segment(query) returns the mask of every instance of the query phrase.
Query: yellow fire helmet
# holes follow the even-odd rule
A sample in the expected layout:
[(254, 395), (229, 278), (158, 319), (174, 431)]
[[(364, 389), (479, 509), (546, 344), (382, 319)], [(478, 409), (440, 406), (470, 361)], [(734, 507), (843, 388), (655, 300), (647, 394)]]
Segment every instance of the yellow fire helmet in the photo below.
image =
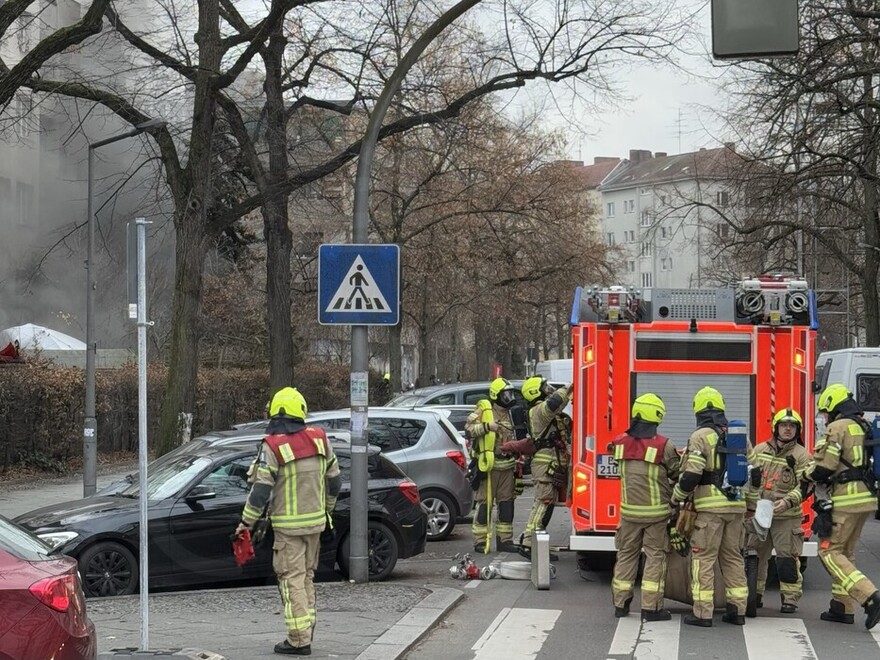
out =
[(271, 418), (279, 415), (283, 415), (304, 420), (307, 415), (307, 405), (305, 400), (301, 393), (296, 389), (291, 387), (286, 387), (277, 392), (272, 399), (269, 412)]
[(532, 403), (542, 395), (546, 379), (540, 376), (534, 376), (525, 380), (521, 389), (521, 393), (528, 403)]
[(632, 408), (631, 415), (632, 419), (640, 419), (645, 422), (660, 424), (666, 412), (665, 405), (660, 397), (652, 393), (645, 393), (635, 399)]
[(723, 398), (720, 392), (714, 388), (706, 386), (699, 390), (695, 395), (693, 403), (693, 409), (695, 414), (703, 411), (707, 409), (712, 409), (725, 411), (725, 406)]
[(796, 424), (802, 428), (803, 424), (802, 419), (798, 412), (791, 408), (786, 408), (778, 411), (774, 416), (772, 422), (772, 428), (775, 433), (777, 425), (782, 422), (787, 422)]
[(836, 383), (828, 386), (820, 395), (817, 402), (818, 411), (830, 413), (841, 403), (851, 397), (852, 395), (844, 384)]
[[(514, 388), (513, 387), (509, 380), (499, 377), (492, 381), (489, 388), (489, 397), (491, 401), (504, 405), (502, 404), (509, 402), (512, 398)], [(509, 394), (502, 396), (502, 392), (509, 392)]]

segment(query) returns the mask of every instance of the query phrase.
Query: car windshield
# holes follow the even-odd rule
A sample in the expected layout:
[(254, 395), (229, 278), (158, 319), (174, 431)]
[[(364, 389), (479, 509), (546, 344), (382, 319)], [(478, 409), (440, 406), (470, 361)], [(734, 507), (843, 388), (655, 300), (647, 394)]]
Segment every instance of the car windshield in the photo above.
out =
[[(147, 500), (161, 500), (172, 496), (178, 492), (212, 464), (211, 458), (181, 454), (167, 460), (160, 459), (149, 466), (147, 481)], [(120, 492), (118, 496), (135, 498), (139, 496), (140, 484), (136, 482)]]
[(39, 561), (48, 559), (51, 548), (38, 538), (0, 515), (0, 548), (25, 561)]

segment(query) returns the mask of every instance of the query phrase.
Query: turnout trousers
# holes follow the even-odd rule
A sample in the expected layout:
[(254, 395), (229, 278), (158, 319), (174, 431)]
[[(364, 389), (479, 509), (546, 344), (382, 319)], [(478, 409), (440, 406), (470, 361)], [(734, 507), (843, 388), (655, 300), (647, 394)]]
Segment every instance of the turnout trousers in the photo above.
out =
[(735, 607), (737, 615), (745, 615), (748, 592), (742, 553), (743, 512), (719, 513), (698, 511), (694, 529), (691, 539), (692, 552), (691, 567), (691, 585), (693, 601), (693, 614), (700, 619), (711, 619), (714, 611), (714, 598), (715, 564), (719, 562), (725, 585), (726, 605)]
[(273, 547), (273, 567), (277, 577), (279, 590), (284, 608), (284, 618), (288, 633), (287, 641), (293, 646), (298, 647), (306, 646), (311, 644), (313, 630), (316, 624), (316, 598), (313, 577), (319, 561), (320, 541), (320, 533), (301, 536), (284, 535), (276, 531)]
[(497, 505), (498, 512), (494, 530), (499, 541), (512, 543), (515, 491), (515, 471), (513, 465), (509, 468), (500, 470), (493, 469), (486, 478), (482, 479), (474, 497), (475, 511), (472, 525), (473, 543), (477, 545), (485, 542), (491, 525), (491, 512), (487, 508), (488, 483), (491, 478), (491, 493), (492, 503)]
[(821, 561), (832, 580), (832, 602), (836, 601), (842, 605), (846, 614), (854, 614), (854, 601), (861, 605), (877, 590), (873, 583), (853, 564), (855, 547), (866, 521), (872, 516), (871, 512), (851, 513), (834, 509), (832, 513), (833, 528), (831, 538), (820, 540), (818, 553)]
[(531, 468), (534, 498), (521, 540), (521, 545), (525, 547), (531, 547), (532, 537), (535, 531), (544, 528), (549, 517), (546, 511), (551, 510), (557, 498), (557, 492), (552, 483), (552, 475), (554, 470), (567, 468), (559, 463), (554, 448), (540, 450), (532, 457)]
[(632, 598), (642, 550), (645, 554), (645, 562), (641, 585), (641, 609), (651, 611), (663, 609), (665, 584), (667, 568), (667, 553), (669, 548), (666, 530), (666, 520), (646, 523), (629, 521), (621, 519), (615, 538), (617, 553), (612, 582), (613, 606), (624, 607), (626, 602)]
[(760, 596), (764, 595), (768, 571), (768, 563), (774, 549), (776, 553), (776, 564), (780, 582), (780, 595), (783, 604), (797, 605), (802, 595), (802, 575), (800, 571), (800, 558), (803, 548), (804, 536), (800, 517), (794, 518), (774, 519), (766, 539), (762, 541), (754, 534), (748, 534), (749, 547), (757, 551), (758, 563), (758, 576), (757, 591)]

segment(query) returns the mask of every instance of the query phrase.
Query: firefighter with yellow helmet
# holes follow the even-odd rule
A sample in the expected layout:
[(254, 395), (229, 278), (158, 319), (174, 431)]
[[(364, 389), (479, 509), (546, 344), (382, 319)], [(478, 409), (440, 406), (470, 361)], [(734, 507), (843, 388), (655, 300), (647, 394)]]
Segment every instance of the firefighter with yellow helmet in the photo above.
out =
[(797, 411), (791, 408), (782, 408), (772, 418), (773, 438), (757, 445), (752, 451), (748, 461), (752, 466), (752, 482), (746, 493), (747, 510), (753, 515), (759, 500), (770, 500), (773, 504), (773, 518), (768, 530), (758, 530), (767, 536), (762, 539), (758, 532), (748, 524), (747, 546), (758, 555), (757, 606), (762, 608), (768, 569), (768, 562), (774, 549), (776, 553), (775, 561), (780, 582), (781, 612), (788, 614), (796, 612), (802, 593), (802, 578), (799, 563), (803, 548), (802, 509), (803, 496), (800, 484), (811, 460), (810, 454), (800, 443), (803, 422)]
[(721, 620), (736, 625), (744, 625), (748, 591), (741, 548), (745, 500), (737, 489), (726, 485), (725, 454), (717, 450), (725, 443), (728, 422), (725, 415), (725, 404), (721, 393), (713, 387), (704, 387), (695, 394), (693, 405), (697, 428), (691, 435), (682, 462), (682, 474), (673, 491), (672, 502), (674, 506), (692, 496), (696, 515), (693, 532), (691, 536), (693, 614), (685, 615), (684, 624), (711, 628), (714, 604), (715, 563), (719, 563), (724, 577), (727, 609)]
[(322, 429), (305, 425), (307, 405), (303, 396), (295, 388), (287, 387), (277, 392), (270, 402), (270, 419), (257, 461), (251, 489), (248, 495), (236, 533), (240, 534), (249, 529), (262, 517), (266, 506), (274, 534), (273, 563), (284, 608), (284, 618), (288, 633), (287, 638), (274, 646), (275, 653), (294, 655), (310, 655), (312, 635), (316, 622), (316, 604), (313, 577), (318, 565), (321, 533), (331, 521), (330, 517), (342, 484), (339, 466), (331, 445)]
[(868, 468), (868, 458), (865, 447), (865, 439), (871, 430), (853, 396), (843, 384), (836, 383), (828, 386), (820, 395), (817, 404), (818, 410), (825, 415), (827, 424), (824, 433), (816, 442), (812, 466), (807, 475), (808, 479), (818, 484), (814, 506), (818, 514), (813, 527), (819, 537), (819, 557), (832, 579), (832, 594), (829, 609), (821, 614), (821, 620), (851, 624), (854, 620), (854, 601), (862, 606), (866, 614), (865, 626), (871, 630), (880, 620), (880, 595), (875, 586), (854, 564), (855, 546), (866, 522), (876, 508), (875, 482)]
[(641, 586), (641, 602), (642, 618), (647, 621), (671, 620), (671, 613), (663, 608), (668, 551), (667, 522), (671, 514), (670, 501), (674, 484), (679, 475), (680, 457), (673, 443), (656, 431), (666, 412), (665, 404), (657, 394), (647, 393), (636, 398), (632, 406), (630, 425), (626, 432), (616, 437), (612, 442), (615, 460), (619, 466), (621, 478), (621, 497), (620, 522), (615, 537), (617, 555), (612, 582), (612, 594), (616, 617), (628, 616), (634, 592), (634, 584), (643, 550), (646, 556)]
[(573, 396), (571, 383), (556, 389), (542, 376), (534, 376), (525, 380), (521, 388), (523, 396), (529, 405), (528, 421), (535, 452), (531, 460), (531, 469), (534, 497), (524, 532), (520, 538), (520, 553), (530, 559), (533, 532), (546, 527), (548, 516), (558, 497), (558, 492), (566, 488), (570, 459), (569, 449), (570, 443), (569, 426), (563, 423), (564, 409)]

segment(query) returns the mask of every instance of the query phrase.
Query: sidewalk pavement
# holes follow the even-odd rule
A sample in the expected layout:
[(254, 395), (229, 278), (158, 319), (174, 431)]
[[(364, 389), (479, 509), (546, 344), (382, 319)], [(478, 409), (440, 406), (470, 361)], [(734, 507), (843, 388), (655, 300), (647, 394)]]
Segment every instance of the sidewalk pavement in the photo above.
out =
[[(358, 660), (389, 660), (400, 657), (414, 645), (450, 610), (463, 598), (462, 590), (446, 587), (385, 582), (357, 585), (344, 582), (316, 583), (318, 618), (310, 657)], [(273, 646), (286, 636), (278, 587), (243, 587), (151, 594), (149, 598), (149, 645), (152, 650), (195, 649), (216, 654), (204, 656), (213, 660), (244, 660), (282, 657), (273, 653)], [(99, 659), (112, 658), (112, 649), (135, 649), (139, 646), (141, 619), (138, 595), (87, 600), (87, 612), (97, 628)], [(37, 482), (0, 483), (0, 514), (10, 519), (39, 507), (82, 498), (82, 474), (68, 477)], [(136, 466), (122, 466), (99, 475), (97, 481), (98, 490), (136, 470)]]
[[(317, 583), (316, 587), (318, 612), (311, 657), (359, 660), (389, 660), (401, 657), (410, 649), (450, 610), (464, 597), (463, 591), (454, 588), (383, 583), (360, 585), (345, 583)], [(149, 645), (152, 650), (194, 649), (209, 652), (212, 659), (241, 660), (282, 657), (273, 652), (274, 645), (286, 637), (280, 597), (276, 587), (243, 587), (238, 588), (155, 594), (149, 597)], [(111, 649), (137, 648), (140, 640), (140, 616), (138, 595), (101, 599), (90, 599), (87, 603), (88, 612), (97, 629), (99, 660), (112, 659)]]

